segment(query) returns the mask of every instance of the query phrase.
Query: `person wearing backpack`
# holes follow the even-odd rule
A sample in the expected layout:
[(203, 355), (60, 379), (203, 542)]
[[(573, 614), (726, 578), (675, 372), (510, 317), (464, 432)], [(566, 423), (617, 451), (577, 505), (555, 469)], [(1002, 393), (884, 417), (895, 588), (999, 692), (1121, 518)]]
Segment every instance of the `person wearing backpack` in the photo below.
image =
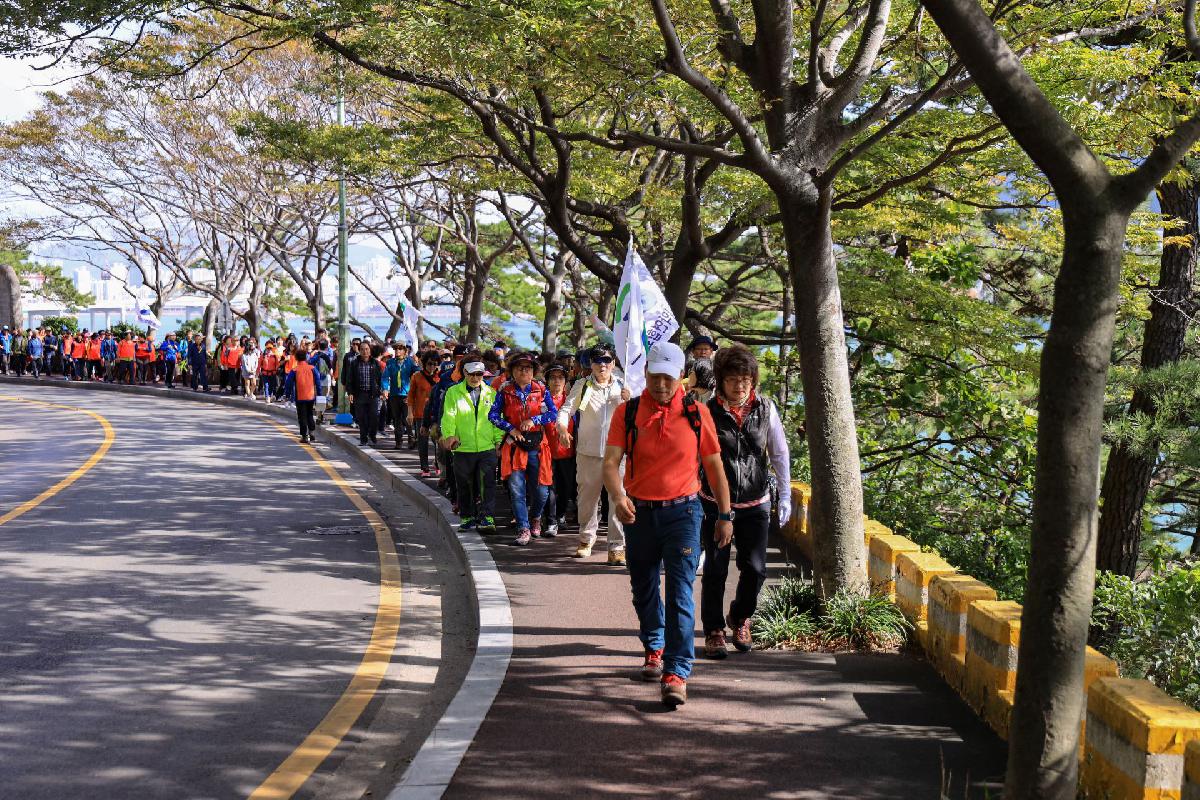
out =
[[(604, 483), (603, 458), (610, 425), (617, 408), (630, 398), (630, 391), (613, 375), (614, 361), (612, 348), (602, 344), (594, 347), (585, 354), (592, 374), (576, 382), (559, 412), (557, 426), (559, 441), (575, 446), (577, 515), (579, 524), (579, 542), (574, 557), (587, 558), (592, 554), (599, 528), (599, 504)], [(608, 524), (608, 564), (622, 565), (626, 564), (624, 531), (621, 521), (610, 513)], [(576, 430), (568, 430), (569, 423), (577, 417)]]
[(326, 422), (324, 415), (327, 409), (336, 352), (331, 349), (328, 341), (320, 338), (307, 362), (316, 369), (319, 380), (318, 393), (314, 409), (318, 426)]
[(500, 455), (501, 479), (508, 484), (513, 514), (517, 521), (518, 534), (512, 543), (518, 546), (528, 545), (532, 538), (541, 537), (541, 519), (549, 488), (553, 482), (553, 470), (549, 444), (541, 427), (557, 422), (558, 412), (544, 384), (534, 379), (538, 359), (533, 353), (518, 353), (509, 360), (508, 368), (512, 378), (501, 386), (489, 413), (489, 421), (505, 433)]
[[(780, 486), (790, 486), (789, 451), (783, 426), (773, 402), (757, 393), (759, 366), (755, 355), (743, 345), (735, 344), (718, 351), (712, 362), (716, 393), (707, 403), (716, 427), (735, 517), (733, 524), (737, 553), (738, 581), (735, 596), (725, 616), (724, 597), (731, 552), (730, 545), (718, 546), (714, 534), (717, 512), (713, 492), (705, 480), (700, 491), (704, 517), (700, 533), (705, 555), (701, 600), (701, 618), (705, 636), (705, 656), (722, 660), (726, 655), (725, 623), (733, 630), (733, 644), (739, 652), (748, 652), (752, 647), (750, 619), (757, 608), (757, 600), (767, 574), (766, 554), (771, 513), (771, 470)], [(790, 492), (779, 492), (779, 524), (786, 525), (791, 513)]]
[(296, 364), (289, 373), (285, 382), (285, 392), (294, 397), (301, 443), (316, 443), (315, 434), (316, 425), (314, 415), (315, 399), (319, 390), (319, 376), (314, 367), (305, 360), (306, 353), (302, 344), (296, 350)]
[(483, 533), (495, 533), (494, 512), (496, 449), (505, 434), (487, 418), (497, 393), (484, 383), (485, 370), (481, 354), (473, 351), (464, 357), (463, 366), (464, 380), (449, 387), (445, 394), (441, 419), (442, 446), (454, 453), (453, 466), (461, 517), (460, 530), (478, 529)]
[[(646, 358), (646, 390), (617, 409), (608, 434), (604, 462), (604, 476), (613, 514), (625, 524), (626, 548), (634, 606), (638, 616), (644, 657), (641, 674), (645, 680), (659, 680), (662, 702), (670, 708), (686, 703), (686, 685), (694, 658), (695, 627), (693, 587), (701, 549), (700, 535), (703, 512), (699, 498), (701, 467), (716, 499), (717, 515), (713, 534), (719, 546), (726, 547), (733, 537), (733, 515), (716, 429), (709, 409), (686, 398), (681, 384), (686, 361), (682, 350), (671, 342), (657, 342)], [(660, 569), (666, 576), (665, 607), (660, 591)], [(619, 469), (624, 459), (624, 478)]]

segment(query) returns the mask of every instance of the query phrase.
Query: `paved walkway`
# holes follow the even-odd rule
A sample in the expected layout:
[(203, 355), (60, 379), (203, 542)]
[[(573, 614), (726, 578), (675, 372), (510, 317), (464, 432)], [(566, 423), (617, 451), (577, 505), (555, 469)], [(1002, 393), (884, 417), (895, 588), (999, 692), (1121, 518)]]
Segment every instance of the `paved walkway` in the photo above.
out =
[[(656, 796), (706, 797), (745, 792), (770, 798), (938, 798), (941, 788), (952, 798), (996, 796), (1003, 775), (1005, 747), (939, 679), (926, 663), (910, 655), (819, 654), (779, 651), (734, 652), (723, 662), (697, 661), (686, 706), (672, 713), (659, 703), (657, 685), (636, 679), (641, 656), (626, 570), (607, 566), (603, 538), (590, 560), (572, 559), (576, 543), (573, 533), (520, 548), (510, 546), (511, 531), (487, 538), (508, 590), (514, 619), (514, 653), (506, 680), (446, 796), (535, 798)], [(403, 467), (417, 470), (416, 452), (396, 449), (381, 435), (379, 451)], [(784, 569), (778, 551), (773, 551), (773, 572)]]

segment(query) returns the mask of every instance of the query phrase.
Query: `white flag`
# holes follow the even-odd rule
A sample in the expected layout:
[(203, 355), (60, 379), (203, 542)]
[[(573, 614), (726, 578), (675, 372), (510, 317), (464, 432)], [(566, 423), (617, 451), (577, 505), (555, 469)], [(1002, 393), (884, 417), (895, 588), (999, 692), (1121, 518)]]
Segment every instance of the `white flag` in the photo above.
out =
[(630, 241), (617, 297), (616, 322), (614, 332), (617, 355), (621, 360), (625, 374), (625, 384), (633, 395), (639, 395), (645, 387), (645, 363), (649, 350), (656, 342), (668, 340), (680, 327), (659, 287)]
[(154, 314), (149, 308), (140, 307), (137, 312), (137, 319), (139, 323), (143, 324), (155, 329), (160, 328), (160, 322)]
[(419, 348), (419, 344), (417, 336), (419, 313), (414, 307), (407, 303), (403, 303), (403, 322), (412, 352), (415, 354)]

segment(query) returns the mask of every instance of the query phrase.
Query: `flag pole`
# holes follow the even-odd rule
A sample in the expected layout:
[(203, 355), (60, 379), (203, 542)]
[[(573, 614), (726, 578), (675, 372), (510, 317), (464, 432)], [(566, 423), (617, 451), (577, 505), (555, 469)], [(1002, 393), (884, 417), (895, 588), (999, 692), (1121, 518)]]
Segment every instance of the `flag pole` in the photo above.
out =
[[(346, 206), (345, 164), (339, 161), (338, 192), (338, 336), (337, 363), (339, 371), (344, 363), (349, 343), (348, 302), (348, 236)], [(339, 373), (340, 388), (335, 423), (341, 425), (351, 425), (354, 417), (350, 412), (349, 401), (345, 388), (347, 377)], [(336, 121), (339, 128), (345, 124), (344, 79), (344, 63), (339, 55), (337, 82), (337, 98)]]

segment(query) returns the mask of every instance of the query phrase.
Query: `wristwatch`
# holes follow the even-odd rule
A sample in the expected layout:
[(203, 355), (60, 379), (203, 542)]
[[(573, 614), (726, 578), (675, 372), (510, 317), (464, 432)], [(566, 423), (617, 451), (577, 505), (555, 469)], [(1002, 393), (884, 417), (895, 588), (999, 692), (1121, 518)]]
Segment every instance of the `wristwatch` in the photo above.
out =
[(732, 508), (728, 513), (718, 513), (717, 518), (718, 521), (727, 521), (732, 522), (734, 519), (735, 513)]

